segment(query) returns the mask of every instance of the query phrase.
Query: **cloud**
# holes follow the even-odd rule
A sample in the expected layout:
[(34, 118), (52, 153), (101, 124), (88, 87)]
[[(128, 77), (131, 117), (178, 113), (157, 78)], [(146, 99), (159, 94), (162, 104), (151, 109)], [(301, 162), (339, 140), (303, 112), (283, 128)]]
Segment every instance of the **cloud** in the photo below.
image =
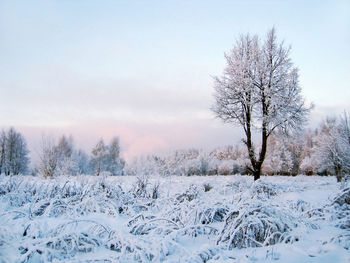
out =
[(130, 79), (114, 78), (87, 78), (65, 68), (54, 68), (44, 71), (34, 72), (29, 76), (24, 76), (20, 82), (0, 83), (5, 85), (5, 96), (8, 100), (0, 106), (5, 111), (12, 111), (11, 115), (4, 116), (2, 124), (7, 124), (10, 118), (15, 125), (16, 118), (20, 124), (25, 123), (29, 125), (32, 120), (34, 125), (40, 123), (41, 118), (43, 124), (54, 122), (70, 124), (88, 120), (111, 119), (120, 120), (143, 121), (147, 120), (170, 121), (180, 118), (197, 118), (201, 116), (207, 117), (211, 115), (209, 110), (211, 99), (211, 89), (210, 84), (202, 80), (190, 80), (190, 76), (179, 76), (174, 73), (174, 80), (170, 83), (165, 76), (156, 80), (143, 77)]

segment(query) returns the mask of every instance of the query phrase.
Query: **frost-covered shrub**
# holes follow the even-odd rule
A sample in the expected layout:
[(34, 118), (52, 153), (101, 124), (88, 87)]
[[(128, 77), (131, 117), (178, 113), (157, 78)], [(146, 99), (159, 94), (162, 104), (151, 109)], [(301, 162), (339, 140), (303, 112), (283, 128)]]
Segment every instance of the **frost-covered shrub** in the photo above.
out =
[(315, 208), (311, 209), (307, 211), (306, 211), (305, 215), (309, 218), (316, 220), (325, 220), (325, 210), (322, 208)]
[(209, 224), (215, 222), (223, 222), (225, 218), (228, 211), (229, 210), (225, 207), (215, 207), (213, 208), (207, 208), (206, 210), (198, 212), (195, 222), (197, 224)]
[(246, 191), (246, 190), (251, 184), (252, 183), (248, 183), (247, 180), (246, 180), (239, 176), (238, 176), (235, 178), (237, 179), (232, 182), (227, 183), (224, 189), (221, 189), (225, 192), (227, 190), (228, 190), (233, 193), (240, 193)]
[(47, 231), (48, 226), (46, 224), (42, 225), (37, 223), (32, 223), (27, 226), (24, 231), (23, 236), (28, 238), (29, 242), (25, 242), (18, 247), (21, 255), (21, 262), (40, 262), (51, 261), (59, 259), (66, 259), (74, 257), (77, 253), (86, 253), (91, 252), (97, 247), (101, 246), (101, 241), (108, 237), (110, 230), (106, 227), (99, 223), (91, 220), (73, 220), (51, 227)]
[(350, 188), (348, 188), (344, 189), (333, 201), (333, 204), (336, 204), (340, 206), (346, 205), (350, 205)]
[(128, 226), (132, 228), (131, 229), (130, 233), (134, 234), (135, 235), (144, 235), (152, 233), (154, 234), (161, 235), (167, 235), (172, 232), (172, 231), (177, 230), (180, 228), (177, 223), (171, 220), (164, 218), (155, 218), (155, 216), (139, 216), (129, 221)]
[(269, 197), (278, 195), (279, 193), (278, 187), (276, 187), (276, 185), (269, 183), (270, 184), (260, 181), (255, 181), (250, 190), (252, 196), (265, 196), (269, 198)]
[(101, 178), (100, 180), (93, 183), (85, 184), (78, 184), (73, 181), (69, 182), (67, 181), (63, 184), (55, 182), (28, 182), (20, 183), (20, 179), (7, 180), (0, 184), (0, 188), (7, 192), (6, 198), (13, 207), (20, 207), (29, 203), (29, 214), (31, 217), (44, 216), (55, 217), (67, 215), (82, 215), (93, 212), (102, 212), (108, 214), (118, 214), (119, 209), (130, 197), (117, 185), (106, 183), (105, 179)]
[(160, 184), (161, 183), (157, 182), (153, 184), (152, 189), (152, 199), (157, 199), (159, 196), (159, 188)]
[(331, 208), (335, 208), (335, 212), (334, 214), (336, 218), (336, 226), (342, 229), (350, 229), (350, 188), (345, 188), (335, 197), (331, 204)]
[(272, 245), (277, 243), (291, 241), (290, 231), (295, 226), (294, 219), (289, 215), (277, 207), (265, 206), (259, 204), (257, 205), (253, 205), (244, 209), (230, 212), (226, 219), (223, 229), (217, 242), (218, 244), (222, 243), (227, 245), (229, 249), (235, 248), (258, 247)]
[(208, 192), (214, 187), (208, 183), (204, 183), (206, 184), (203, 184), (204, 190), (206, 192)]
[[(274, 178), (262, 177), (260, 181), (253, 183), (253, 178), (241, 176), (227, 177), (200, 177), (150, 178), (141, 188), (145, 190), (145, 195), (136, 195), (137, 177), (83, 176), (54, 178), (49, 180), (36, 177), (16, 177), (0, 176), (0, 188), (3, 192), (0, 197), (0, 261), (9, 262), (197, 262), (210, 261), (216, 262), (237, 261), (252, 250), (228, 251), (228, 249), (237, 248), (267, 246), (281, 242), (290, 243), (282, 247), (299, 246), (290, 244), (300, 238), (311, 229), (311, 233), (323, 230), (325, 225), (336, 230), (334, 236), (320, 240), (316, 243), (335, 243), (339, 249), (348, 248), (349, 239), (346, 235), (350, 225), (348, 205), (345, 200), (348, 187), (344, 182), (345, 189), (340, 191), (333, 200), (315, 204), (314, 198), (304, 199), (309, 193), (300, 195), (301, 200), (292, 195), (283, 195), (283, 192), (299, 193), (305, 191), (319, 189), (334, 189), (335, 179), (322, 177), (320, 183), (313, 178), (301, 177), (297, 181), (278, 177)], [(274, 248), (254, 249), (258, 255), (267, 250), (271, 252)], [(214, 187), (205, 193), (204, 183)], [(152, 195), (156, 187), (157, 199)], [(254, 257), (249, 258), (252, 262)]]
[(147, 175), (139, 175), (138, 177), (137, 175), (136, 181), (133, 187), (133, 192), (136, 197), (147, 197), (148, 195), (147, 190), (147, 186), (149, 183), (149, 179)]
[(189, 202), (197, 198), (198, 194), (198, 190), (196, 186), (194, 185), (190, 185), (188, 189), (187, 189), (185, 193), (181, 194), (176, 197), (176, 200), (181, 203), (182, 202), (187, 201)]
[(299, 199), (295, 202), (293, 202), (290, 204), (290, 208), (299, 212), (305, 212), (310, 210), (311, 208), (310, 204), (307, 202)]
[[(156, 251), (148, 248), (146, 244), (137, 239), (136, 237), (131, 239), (126, 237), (118, 231), (113, 230), (110, 233), (105, 247), (113, 252), (117, 252), (118, 257), (113, 261), (118, 262), (120, 261), (125, 262), (149, 262), (153, 260), (156, 261), (162, 258), (164, 258), (167, 253), (167, 249), (162, 242), (159, 244), (160, 250)], [(119, 260), (121, 258), (124, 260)]]

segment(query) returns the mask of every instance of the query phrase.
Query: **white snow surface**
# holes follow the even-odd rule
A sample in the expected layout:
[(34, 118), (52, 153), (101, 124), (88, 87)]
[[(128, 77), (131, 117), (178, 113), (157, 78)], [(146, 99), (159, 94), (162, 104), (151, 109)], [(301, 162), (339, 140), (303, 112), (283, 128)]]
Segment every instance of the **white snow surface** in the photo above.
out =
[(53, 179), (25, 176), (2, 176), (0, 178), (0, 262), (248, 262), (350, 262), (350, 198), (349, 183), (336, 183), (335, 177), (302, 176), (290, 177), (275, 176), (262, 178), (255, 183), (252, 177), (238, 175), (234, 176), (153, 177), (135, 176), (101, 177), (85, 176), (71, 177), (61, 176)]

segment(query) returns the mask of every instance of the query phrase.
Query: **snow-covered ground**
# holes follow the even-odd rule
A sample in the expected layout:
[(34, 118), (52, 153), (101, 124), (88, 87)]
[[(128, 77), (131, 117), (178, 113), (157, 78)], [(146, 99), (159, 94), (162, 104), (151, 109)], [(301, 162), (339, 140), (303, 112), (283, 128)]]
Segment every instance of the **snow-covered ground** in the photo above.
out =
[(10, 177), (0, 175), (0, 262), (350, 262), (350, 196), (349, 183), (337, 184), (334, 177), (265, 177), (254, 183), (252, 177), (238, 176), (185, 177), (148, 178), (144, 177), (95, 177), (87, 176), (46, 179), (16, 176)]

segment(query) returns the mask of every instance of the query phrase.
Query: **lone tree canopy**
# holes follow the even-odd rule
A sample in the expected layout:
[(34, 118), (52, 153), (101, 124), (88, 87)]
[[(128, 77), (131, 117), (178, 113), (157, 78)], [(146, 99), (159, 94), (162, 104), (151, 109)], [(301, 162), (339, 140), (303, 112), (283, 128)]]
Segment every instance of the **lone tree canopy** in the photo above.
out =
[[(250, 168), (256, 180), (260, 178), (261, 168), (265, 158), (267, 147), (267, 141), (270, 135), (277, 129), (281, 129), (285, 131), (299, 129), (306, 120), (306, 116), (310, 109), (305, 106), (304, 100), (300, 94), (301, 90), (298, 81), (298, 69), (294, 67), (289, 55), (290, 48), (284, 46), (284, 42), (278, 43), (276, 37), (275, 29), (273, 28), (267, 33), (265, 41), (262, 43), (257, 36), (244, 35), (239, 38), (230, 53), (225, 54), (227, 64), (221, 77), (215, 77), (215, 103), (212, 108), (217, 117), (228, 123), (234, 123), (243, 127), (246, 138), (243, 140), (247, 147), (251, 164)], [(252, 141), (252, 131), (255, 130), (261, 135), (261, 148), (257, 150)]]

